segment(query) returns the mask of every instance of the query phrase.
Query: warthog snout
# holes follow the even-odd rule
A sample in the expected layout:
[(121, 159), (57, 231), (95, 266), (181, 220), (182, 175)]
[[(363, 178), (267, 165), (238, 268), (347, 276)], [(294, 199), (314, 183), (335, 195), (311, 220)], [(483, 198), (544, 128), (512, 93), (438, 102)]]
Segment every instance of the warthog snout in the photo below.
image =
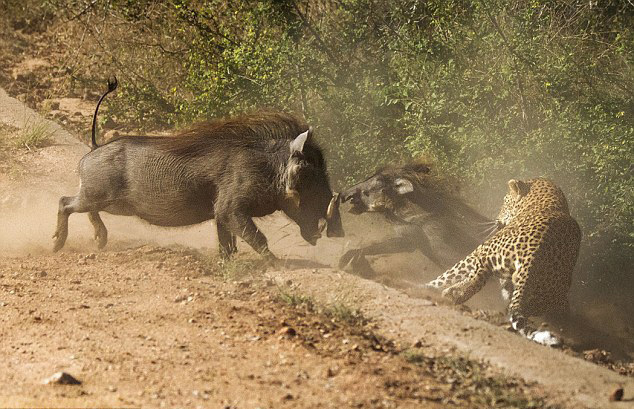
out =
[(347, 202), (349, 201), (352, 206), (349, 211), (350, 213), (355, 214), (360, 214), (369, 210), (368, 205), (362, 198), (362, 193), (361, 189), (357, 188), (353, 188), (346, 191), (341, 194), (341, 202)]

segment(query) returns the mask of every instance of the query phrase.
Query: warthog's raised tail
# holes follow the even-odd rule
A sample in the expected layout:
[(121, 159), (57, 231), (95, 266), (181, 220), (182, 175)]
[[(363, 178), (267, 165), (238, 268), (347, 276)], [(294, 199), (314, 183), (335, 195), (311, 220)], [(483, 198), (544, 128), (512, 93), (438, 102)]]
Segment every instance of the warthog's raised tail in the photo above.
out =
[(101, 96), (98, 102), (93, 116), (92, 127), (91, 150), (94, 150), (99, 147), (96, 141), (96, 123), (98, 111), (101, 104), (104, 99), (109, 93), (113, 91), (117, 88), (118, 84), (117, 78), (114, 76), (108, 80), (108, 88), (106, 92)]

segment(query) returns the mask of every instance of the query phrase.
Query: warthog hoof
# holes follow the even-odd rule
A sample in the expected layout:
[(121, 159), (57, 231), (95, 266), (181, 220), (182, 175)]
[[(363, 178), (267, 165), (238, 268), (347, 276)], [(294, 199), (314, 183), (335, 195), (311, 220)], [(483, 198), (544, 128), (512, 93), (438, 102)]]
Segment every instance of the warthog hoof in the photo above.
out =
[(347, 265), (351, 263), (352, 259), (359, 256), (362, 252), (358, 249), (351, 249), (353, 250), (349, 250), (340, 257), (338, 264), (338, 268), (343, 270)]
[(53, 250), (53, 252), (57, 252), (58, 251), (64, 246), (66, 239), (67, 238), (57, 232), (52, 236), (54, 240), (55, 239)]
[(364, 278), (371, 278), (376, 276), (376, 272), (372, 268), (369, 262), (360, 250), (350, 250), (341, 257), (339, 261), (339, 268), (343, 270), (349, 270), (354, 274), (360, 276)]
[(106, 230), (102, 232), (96, 232), (94, 236), (94, 239), (97, 243), (98, 249), (103, 249), (107, 243), (108, 239)]

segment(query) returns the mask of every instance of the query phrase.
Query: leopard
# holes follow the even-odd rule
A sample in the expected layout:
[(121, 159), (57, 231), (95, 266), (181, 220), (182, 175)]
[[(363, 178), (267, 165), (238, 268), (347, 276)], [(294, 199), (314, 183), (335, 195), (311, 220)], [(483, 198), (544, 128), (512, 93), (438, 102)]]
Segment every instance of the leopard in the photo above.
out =
[(494, 234), (481, 244), (471, 253), (425, 286), (442, 291), (442, 296), (456, 304), (464, 303), (481, 290), (492, 275), (500, 280), (502, 296), (508, 303), (507, 310), (512, 329), (527, 338), (538, 343), (553, 347), (562, 346), (563, 340), (547, 329), (538, 330), (530, 324), (528, 318), (539, 316), (560, 316), (569, 312), (568, 295), (572, 281), (572, 276), (578, 257), (582, 234), (578, 222), (571, 216), (567, 200), (562, 190), (551, 180), (544, 178), (536, 178), (527, 180), (512, 179), (508, 181), (508, 190), (497, 218), (497, 228)]

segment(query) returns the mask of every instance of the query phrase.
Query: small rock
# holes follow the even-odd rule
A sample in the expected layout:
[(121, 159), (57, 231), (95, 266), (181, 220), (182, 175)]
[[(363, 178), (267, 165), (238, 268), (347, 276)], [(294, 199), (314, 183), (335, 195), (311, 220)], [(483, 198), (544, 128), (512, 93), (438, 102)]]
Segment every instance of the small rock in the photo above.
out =
[(87, 255), (86, 254), (85, 259), (91, 259), (91, 260), (96, 258), (96, 254), (95, 253), (91, 253)]
[(45, 384), (49, 384), (70, 385), (78, 385), (82, 382), (71, 375), (65, 372), (57, 372), (50, 377), (46, 379), (41, 383)]
[(294, 396), (292, 394), (288, 393), (284, 395), (281, 400), (283, 401), (287, 401), (295, 399), (294, 398)]
[(287, 338), (293, 337), (297, 334), (295, 329), (291, 327), (285, 326), (278, 331), (278, 335), (282, 336), (283, 337), (289, 337)]
[(621, 388), (618, 388), (611, 393), (609, 397), (609, 401), (622, 401), (622, 400), (624, 393), (624, 388), (620, 387)]
[(584, 359), (596, 363), (609, 363), (611, 360), (611, 354), (607, 351), (599, 349), (594, 349), (588, 350), (583, 351)]

